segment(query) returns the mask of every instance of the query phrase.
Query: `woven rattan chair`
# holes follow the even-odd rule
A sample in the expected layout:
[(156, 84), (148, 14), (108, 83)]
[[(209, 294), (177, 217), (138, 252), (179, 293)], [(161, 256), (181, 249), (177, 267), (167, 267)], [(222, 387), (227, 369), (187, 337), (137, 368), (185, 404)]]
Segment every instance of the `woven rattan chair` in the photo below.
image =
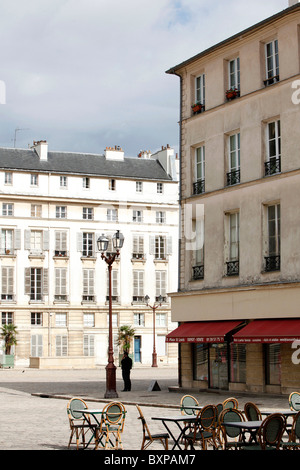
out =
[(300, 410), (294, 417), (291, 429), (289, 433), (289, 437), (288, 442), (283, 442), (281, 447), (285, 450), (296, 450), (300, 449)]
[(104, 449), (123, 449), (121, 435), (123, 431), (125, 422), (126, 412), (125, 408), (123, 404), (119, 402), (111, 402), (103, 409), (101, 423), (99, 433), (105, 438)]
[(194, 406), (195, 406), (199, 407), (199, 403), (197, 399), (191, 395), (184, 395), (181, 399), (180, 405), (181, 407), (181, 413), (184, 415), (189, 415), (187, 416), (196, 415), (198, 412), (199, 411), (191, 408)]
[(286, 426), (286, 419), (282, 414), (278, 413), (274, 413), (265, 418), (257, 433), (258, 442), (261, 450), (279, 450), (282, 444), (282, 437), (284, 433)]
[(245, 447), (246, 443), (242, 440), (243, 436), (242, 429), (234, 427), (226, 426), (225, 427), (224, 422), (241, 422), (245, 421), (243, 414), (239, 410), (232, 408), (228, 408), (223, 410), (220, 414), (219, 419), (219, 431), (218, 438), (221, 445), (224, 450), (234, 449), (236, 450)]
[(216, 432), (217, 410), (216, 406), (212, 405), (206, 405), (199, 412), (193, 425), (193, 431), (187, 427), (183, 438), (185, 441), (185, 450), (189, 445), (192, 450), (196, 442), (199, 442), (202, 449), (206, 450), (209, 444), (215, 449), (218, 447)]
[(229, 409), (227, 408), (234, 409), (238, 409), (238, 400), (235, 398), (231, 397), (223, 401), (223, 409)]
[(289, 405), (292, 411), (300, 411), (300, 393), (298, 392), (292, 392), (289, 397)]
[(143, 433), (143, 438), (141, 448), (141, 450), (146, 450), (153, 442), (160, 441), (162, 444), (165, 450), (168, 450), (168, 444), (169, 434), (167, 433), (151, 434), (151, 433), (148, 426), (144, 416), (140, 407), (136, 404), (136, 406), (140, 416), (137, 418), (140, 419), (142, 423)]
[[(86, 443), (86, 436), (89, 431), (93, 432), (95, 436), (90, 436), (96, 438), (97, 426), (92, 426), (90, 422), (89, 417), (84, 418), (82, 412), (75, 410), (83, 410), (88, 408), (86, 402), (80, 398), (74, 397), (67, 403), (67, 412), (71, 431), (68, 445), (68, 449), (72, 443), (76, 443), (77, 451), (81, 446), (85, 447)], [(75, 438), (75, 442), (73, 442), (73, 438)]]
[(255, 404), (251, 402), (247, 402), (244, 406), (244, 412), (247, 419), (247, 420), (252, 421), (262, 421), (262, 415), (259, 409)]

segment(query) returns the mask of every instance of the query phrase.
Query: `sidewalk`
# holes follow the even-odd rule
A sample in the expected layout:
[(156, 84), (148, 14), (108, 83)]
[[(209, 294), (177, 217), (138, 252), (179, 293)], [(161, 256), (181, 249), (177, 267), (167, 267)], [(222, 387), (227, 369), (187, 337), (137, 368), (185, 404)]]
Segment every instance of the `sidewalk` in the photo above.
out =
[[(70, 433), (66, 409), (68, 399), (75, 395), (85, 399), (89, 407), (103, 407), (103, 403), (110, 401), (103, 398), (105, 391), (105, 368), (97, 370), (68, 370), (0, 369), (0, 411), (1, 415), (0, 432), (0, 450), (66, 450)], [(125, 404), (127, 412), (123, 442), (124, 450), (140, 450), (142, 435), (142, 426), (134, 403), (140, 404), (150, 427), (154, 432), (165, 431), (160, 423), (151, 419), (154, 416), (178, 414), (181, 396), (185, 393), (169, 392), (168, 387), (175, 387), (177, 383), (177, 368), (165, 366), (154, 368), (148, 367), (134, 368), (132, 372), (132, 392), (122, 392), (123, 386), (121, 371), (117, 368), (117, 388), (119, 396), (118, 400)], [(275, 411), (288, 409), (288, 397), (248, 396), (237, 394), (233, 394), (238, 399), (241, 409), (247, 401), (253, 401), (264, 411)], [(201, 405), (212, 403), (216, 404), (231, 396), (230, 392), (196, 392), (192, 394), (197, 397)], [(162, 391), (148, 391), (150, 384), (156, 380)], [(158, 444), (149, 448), (153, 450), (162, 450), (162, 446)]]

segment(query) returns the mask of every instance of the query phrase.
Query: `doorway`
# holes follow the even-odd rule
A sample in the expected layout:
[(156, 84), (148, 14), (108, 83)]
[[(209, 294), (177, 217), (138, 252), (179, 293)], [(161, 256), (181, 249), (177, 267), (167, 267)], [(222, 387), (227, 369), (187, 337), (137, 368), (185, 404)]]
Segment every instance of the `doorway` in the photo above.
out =
[(135, 336), (134, 339), (134, 362), (141, 362), (141, 336)]
[(210, 388), (228, 390), (229, 383), (228, 376), (228, 347), (227, 343), (210, 344), (209, 356), (209, 360), (210, 374), (209, 373), (210, 381)]

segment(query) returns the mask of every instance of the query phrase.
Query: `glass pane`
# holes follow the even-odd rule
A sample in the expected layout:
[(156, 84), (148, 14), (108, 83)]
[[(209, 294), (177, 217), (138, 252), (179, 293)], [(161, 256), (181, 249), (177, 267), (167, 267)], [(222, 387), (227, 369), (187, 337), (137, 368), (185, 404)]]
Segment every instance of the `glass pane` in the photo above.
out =
[(194, 380), (208, 380), (208, 345), (206, 344), (193, 344), (193, 375)]
[(271, 344), (266, 346), (266, 370), (267, 374), (266, 381), (268, 385), (281, 385), (281, 361), (280, 344)]
[(236, 383), (246, 383), (246, 345), (241, 344), (237, 344), (231, 343), (230, 348), (230, 381)]

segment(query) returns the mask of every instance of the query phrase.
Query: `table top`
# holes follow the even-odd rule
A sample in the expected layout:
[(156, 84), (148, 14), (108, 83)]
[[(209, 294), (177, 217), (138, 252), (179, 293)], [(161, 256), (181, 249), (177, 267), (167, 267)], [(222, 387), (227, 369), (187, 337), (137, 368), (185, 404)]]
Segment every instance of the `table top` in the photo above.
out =
[(166, 416), (156, 417), (152, 417), (153, 420), (170, 421), (176, 422), (183, 421), (191, 421), (196, 420), (196, 416), (194, 414), (193, 416), (187, 415), (178, 415), (174, 416)]
[(92, 409), (86, 408), (84, 409), (75, 409), (72, 411), (79, 412), (89, 414), (102, 414), (103, 410), (101, 409)]
[(221, 423), (225, 426), (241, 428), (246, 429), (258, 429), (261, 425), (263, 421), (259, 420), (257, 421), (245, 421), (227, 422), (226, 422)]

